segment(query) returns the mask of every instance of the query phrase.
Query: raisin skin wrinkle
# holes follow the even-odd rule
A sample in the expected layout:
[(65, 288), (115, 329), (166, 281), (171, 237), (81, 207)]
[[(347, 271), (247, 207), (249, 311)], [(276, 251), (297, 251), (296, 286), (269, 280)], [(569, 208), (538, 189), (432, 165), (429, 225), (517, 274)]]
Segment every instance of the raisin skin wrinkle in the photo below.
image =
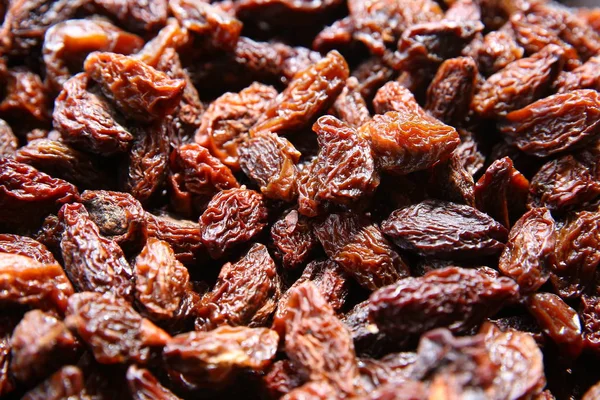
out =
[(369, 317), (384, 332), (398, 338), (408, 335), (420, 334), (437, 327), (446, 327), (456, 333), (465, 332), (483, 322), (485, 318), (491, 316), (507, 303), (515, 300), (518, 296), (518, 286), (508, 277), (495, 278), (477, 270), (453, 267), (449, 267), (432, 271), (421, 277), (403, 279), (392, 285), (380, 289), (372, 294), (369, 300)]
[(447, 258), (469, 258), (497, 254), (503, 250), (508, 232), (503, 226), (488, 216), (469, 206), (434, 200), (428, 200), (395, 211), (381, 224), (382, 232), (391, 238), (401, 248), (414, 251), (419, 254)]

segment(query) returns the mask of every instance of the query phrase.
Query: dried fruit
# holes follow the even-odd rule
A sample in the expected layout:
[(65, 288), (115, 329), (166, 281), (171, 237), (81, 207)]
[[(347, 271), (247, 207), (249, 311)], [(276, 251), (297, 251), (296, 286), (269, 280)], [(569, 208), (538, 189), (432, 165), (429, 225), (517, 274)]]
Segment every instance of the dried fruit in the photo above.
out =
[(33, 259), (43, 264), (57, 264), (57, 263), (52, 253), (41, 243), (28, 237), (11, 234), (0, 234), (0, 252), (3, 253), (15, 254), (25, 256)]
[(145, 216), (147, 223), (148, 237), (153, 237), (166, 242), (171, 246), (178, 260), (185, 264), (193, 264), (196, 260), (202, 249), (201, 234), (198, 223), (192, 221), (175, 218), (168, 215), (157, 215), (146, 213)]
[(129, 390), (133, 400), (148, 400), (153, 399), (174, 400), (178, 400), (179, 398), (161, 384), (152, 374), (149, 370), (138, 367), (134, 365), (132, 365), (128, 368), (126, 376)]
[(294, 269), (301, 265), (308, 260), (318, 244), (316, 238), (313, 233), (311, 220), (299, 214), (295, 209), (280, 218), (272, 225), (270, 233), (273, 244), (275, 257), (279, 259), (284, 267), (288, 269)]
[(85, 381), (83, 373), (78, 367), (69, 365), (63, 367), (37, 386), (25, 394), (22, 399), (27, 400), (58, 400), (68, 398), (75, 398), (86, 399), (85, 386)]
[(12, 118), (18, 120), (21, 118), (28, 120), (32, 118), (41, 122), (45, 122), (49, 120), (50, 99), (46, 92), (44, 85), (39, 75), (23, 69), (8, 70), (5, 86), (6, 95), (0, 104), (0, 115), (6, 119)]

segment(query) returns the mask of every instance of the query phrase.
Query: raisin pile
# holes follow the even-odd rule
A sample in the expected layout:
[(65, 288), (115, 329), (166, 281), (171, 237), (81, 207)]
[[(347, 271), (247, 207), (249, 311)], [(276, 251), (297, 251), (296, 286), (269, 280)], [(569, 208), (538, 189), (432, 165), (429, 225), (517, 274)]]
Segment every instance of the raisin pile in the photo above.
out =
[(314, 400), (600, 400), (600, 100), (600, 8), (572, 8), (550, 0), (0, 0), (0, 399), (163, 400), (189, 399)]

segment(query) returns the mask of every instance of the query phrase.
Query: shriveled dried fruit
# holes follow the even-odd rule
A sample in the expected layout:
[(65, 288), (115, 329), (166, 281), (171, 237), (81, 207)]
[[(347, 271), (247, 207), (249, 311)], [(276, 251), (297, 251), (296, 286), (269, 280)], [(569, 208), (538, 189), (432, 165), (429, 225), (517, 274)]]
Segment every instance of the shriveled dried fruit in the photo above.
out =
[(298, 374), (294, 365), (290, 360), (281, 360), (275, 362), (262, 378), (262, 382), (268, 395), (274, 398), (278, 398), (288, 393), (294, 389), (302, 385), (304, 381)]
[(555, 223), (547, 208), (534, 208), (523, 215), (511, 229), (507, 244), (500, 258), (498, 267), (503, 274), (512, 278), (518, 283), (520, 292), (524, 294), (536, 291), (548, 280), (550, 267), (553, 259), (556, 240), (555, 235)]
[(336, 51), (331, 51), (322, 59), (297, 74), (287, 87), (271, 104), (266, 110), (261, 119), (250, 129), (250, 135), (252, 136), (262, 131), (270, 131), (278, 134), (300, 129), (309, 125), (322, 112), (330, 107), (341, 92), (349, 75), (349, 69), (345, 59)]
[(40, 77), (36, 74), (26, 70), (16, 69), (14, 70), (9, 70), (6, 79), (5, 96), (0, 105), (0, 115), (7, 119), (12, 118), (17, 120), (20, 118), (28, 119), (33, 118), (44, 123), (49, 120), (50, 99), (46, 92), (44, 85)]
[(580, 320), (575, 310), (568, 306), (561, 298), (554, 294), (548, 293), (537, 293), (530, 296), (527, 303), (529, 311), (535, 318), (542, 329), (559, 348), (564, 354), (573, 358), (577, 358), (581, 352), (583, 345), (583, 340)]
[(146, 32), (153, 31), (165, 24), (167, 17), (167, 10), (168, 0), (163, 0), (93, 0), (93, 3), (103, 11), (116, 19), (122, 24), (132, 30)]
[(600, 90), (600, 56), (596, 56), (591, 58), (581, 66), (571, 71), (562, 72), (557, 79), (554, 85), (557, 89), (557, 93), (564, 93), (572, 90), (583, 89), (589, 89)]
[(457, 149), (448, 160), (442, 162), (436, 163), (430, 171), (429, 184), (429, 193), (436, 198), (453, 202), (465, 204), (471, 206), (475, 206), (475, 200), (474, 183), (472, 175), (466, 166)]
[(91, 220), (88, 212), (82, 204), (69, 204), (60, 209), (59, 218), (65, 227), (60, 244), (66, 272), (70, 279), (79, 291), (93, 291), (101, 293), (112, 292), (130, 300), (132, 293), (132, 283), (133, 273), (131, 268), (124, 256), (123, 252), (116, 242), (101, 236), (97, 225)]
[(246, 368), (254, 370), (260, 370), (265, 368), (270, 364), (276, 353), (279, 336), (275, 331), (263, 328), (233, 327), (223, 326), (207, 332), (191, 332), (178, 335), (174, 337), (168, 342), (163, 351), (163, 357), (170, 375), (177, 376), (184, 380), (187, 385), (193, 388), (212, 387), (225, 384), (238, 372)]
[(337, 117), (349, 125), (355, 128), (358, 128), (370, 119), (370, 114), (365, 101), (362, 95), (359, 91), (359, 82), (355, 77), (351, 77), (346, 81), (346, 85), (334, 103), (332, 109)]
[(265, 246), (261, 244), (255, 244), (241, 259), (234, 263), (227, 263), (222, 268), (214, 288), (203, 297), (202, 302), (198, 310), (197, 328), (204, 330), (209, 330), (222, 325), (236, 326), (245, 325), (253, 327), (264, 325), (275, 310), (281, 291), (281, 284), (277, 269)]
[(509, 113), (506, 117), (506, 121), (501, 126), (501, 131), (506, 135), (506, 139), (527, 154), (542, 157), (552, 155), (570, 148), (580, 147), (596, 138), (600, 130), (600, 93), (590, 89), (582, 89), (565, 93), (553, 95), (537, 101), (522, 109)]
[(61, 314), (66, 310), (68, 298), (74, 293), (73, 287), (59, 264), (43, 264), (29, 257), (14, 254), (0, 253), (0, 303), (10, 306), (12, 304), (19, 304), (45, 310), (54, 310)]
[(202, 243), (213, 258), (219, 258), (238, 244), (246, 242), (259, 233), (266, 224), (267, 210), (263, 202), (262, 195), (254, 191), (242, 187), (221, 191), (214, 196), (199, 219)]
[(443, 201), (427, 200), (418, 204), (406, 207), (395, 211), (381, 224), (382, 232), (393, 239), (398, 246), (405, 249), (414, 251), (422, 255), (452, 258), (470, 258), (493, 254), (497, 254), (503, 250), (508, 233), (506, 229), (487, 215), (482, 213), (471, 207)]
[(25, 400), (58, 400), (70, 398), (87, 399), (88, 397), (85, 391), (85, 380), (83, 372), (77, 366), (64, 366), (33, 389), (28, 392), (21, 398)]
[(447, 327), (454, 332), (465, 332), (482, 323), (485, 318), (491, 316), (507, 303), (515, 299), (518, 294), (518, 287), (510, 278), (496, 278), (481, 271), (454, 267), (449, 267), (432, 271), (421, 277), (403, 279), (392, 285), (380, 289), (372, 294), (369, 300), (369, 316), (377, 325), (379, 329), (394, 337), (402, 338), (406, 335), (420, 334), (437, 327)]
[(14, 134), (11, 128), (6, 121), (0, 119), (0, 157), (10, 157), (14, 156), (18, 146), (18, 139)]
[(168, 215), (155, 215), (147, 212), (145, 215), (147, 223), (148, 236), (157, 238), (168, 243), (172, 248), (178, 260), (185, 264), (193, 264), (196, 260), (202, 248), (201, 234), (199, 226), (197, 222), (174, 218)]
[(69, 299), (65, 324), (72, 330), (88, 345), (97, 361), (103, 364), (114, 364), (132, 362), (143, 364), (149, 361), (154, 351), (159, 350), (170, 340), (170, 336), (151, 322), (137, 313), (130, 304), (123, 299), (110, 293), (103, 294), (88, 292), (74, 294)]
[(307, 282), (296, 287), (290, 294), (285, 306), (285, 312), (274, 320), (274, 327), (285, 340), (285, 352), (305, 379), (313, 381), (327, 381), (342, 393), (353, 393), (355, 380), (358, 376), (358, 369), (351, 336), (344, 324), (336, 317), (333, 310), (313, 283)]
[(127, 117), (144, 122), (160, 119), (174, 111), (181, 99), (185, 85), (185, 81), (178, 79), (171, 79), (166, 74), (151, 67), (133, 57), (107, 52), (96, 52), (89, 55), (86, 59), (84, 67), (89, 76), (100, 84), (105, 95), (113, 100), (120, 109)]
[(157, 400), (161, 399), (166, 400), (178, 400), (179, 398), (168, 389), (163, 386), (149, 370), (138, 367), (134, 365), (132, 365), (128, 368), (126, 376), (129, 390), (133, 400)]
[(293, 210), (283, 216), (272, 225), (271, 230), (271, 237), (273, 244), (275, 257), (279, 259), (284, 267), (290, 269), (296, 268), (308, 260), (317, 245), (317, 240), (313, 233), (312, 224), (311, 220), (299, 214), (297, 210)]
[(57, 263), (53, 255), (44, 244), (28, 237), (11, 234), (0, 234), (0, 252), (21, 255), (31, 258), (43, 264), (55, 264)]
[(476, 38), (463, 50), (463, 55), (471, 56), (477, 63), (480, 72), (486, 76), (492, 75), (506, 67), (511, 63), (522, 58), (524, 54), (524, 50), (517, 42), (512, 32), (508, 29), (503, 29), (491, 32), (487, 34), (480, 39)]

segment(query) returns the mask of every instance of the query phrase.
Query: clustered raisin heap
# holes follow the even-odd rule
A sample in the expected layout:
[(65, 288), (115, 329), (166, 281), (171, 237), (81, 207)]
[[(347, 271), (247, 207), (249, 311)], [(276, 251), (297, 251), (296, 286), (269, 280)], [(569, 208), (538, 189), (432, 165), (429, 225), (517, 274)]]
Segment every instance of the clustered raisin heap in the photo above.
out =
[(192, 399), (385, 400), (492, 399), (497, 400), (600, 399), (600, 72), (600, 9), (575, 9), (547, 0), (12, 0), (0, 2), (0, 352), (0, 397), (9, 399), (154, 400)]

